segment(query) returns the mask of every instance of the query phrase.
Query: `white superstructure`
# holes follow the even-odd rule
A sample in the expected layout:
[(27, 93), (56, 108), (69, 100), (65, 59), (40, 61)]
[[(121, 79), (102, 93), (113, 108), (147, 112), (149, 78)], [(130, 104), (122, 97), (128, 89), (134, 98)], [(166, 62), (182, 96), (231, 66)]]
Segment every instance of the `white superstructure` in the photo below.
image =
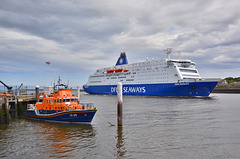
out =
[(124, 84), (136, 84), (167, 83), (188, 82), (192, 82), (201, 80), (201, 78), (198, 71), (195, 67), (195, 63), (190, 60), (178, 60), (170, 59), (169, 54), (171, 53), (171, 49), (166, 51), (168, 58), (163, 60), (150, 60), (152, 61), (147, 60), (143, 62), (134, 63), (130, 64), (116, 65), (115, 66), (98, 69), (93, 75), (90, 75), (87, 85), (112, 85), (118, 82), (122, 82)]

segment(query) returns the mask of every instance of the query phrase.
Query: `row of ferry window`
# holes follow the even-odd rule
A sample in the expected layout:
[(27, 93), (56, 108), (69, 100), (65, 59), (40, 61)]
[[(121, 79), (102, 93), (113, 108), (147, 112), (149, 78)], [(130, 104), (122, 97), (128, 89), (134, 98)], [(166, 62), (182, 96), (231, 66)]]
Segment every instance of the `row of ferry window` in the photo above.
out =
[(146, 77), (153, 76), (166, 75), (168, 75), (168, 73), (157, 73), (153, 74), (143, 74), (139, 75), (141, 77), (148, 76)]
[[(160, 69), (162, 70), (158, 69), (160, 70), (138, 70), (137, 69), (138, 73), (142, 73), (153, 72), (158, 71), (156, 72), (164, 71), (168, 71), (165, 69)], [(136, 72), (133, 72), (133, 74), (136, 74)]]
[[(122, 78), (126, 78), (126, 76), (122, 76), (118, 77), (118, 79)], [(111, 79), (117, 79), (117, 77), (111, 77)], [(107, 79), (109, 79), (108, 77)]]
[[(68, 99), (64, 98), (63, 99), (61, 98), (59, 99), (54, 99), (54, 103), (60, 103), (65, 102), (78, 101), (78, 99), (76, 98), (66, 98)], [(47, 104), (50, 104), (51, 102), (51, 100), (47, 100)]]
[(90, 81), (90, 83), (101, 83), (103, 81)]
[[(117, 79), (122, 78), (126, 78), (126, 76), (121, 76), (119, 77), (111, 77), (111, 79), (116, 79), (119, 78)], [(145, 73), (143, 72), (147, 73), (147, 71), (142, 71), (142, 73)], [(167, 75), (165, 72), (164, 74), (160, 74), (163, 75)], [(166, 71), (166, 69), (164, 70), (160, 70), (162, 71)], [(133, 74), (136, 74), (136, 72), (133, 72)], [(145, 76), (150, 76), (148, 74)], [(134, 77), (133, 75), (132, 78)], [(151, 72), (150, 70), (149, 72)], [(143, 76), (145, 75), (141, 75)], [(109, 79), (108, 77), (107, 79)], [(159, 70), (158, 71), (159, 73)], [(98, 80), (98, 82), (99, 82), (99, 81)], [(93, 82), (92, 81), (92, 83), (93, 83)]]
[(143, 67), (152, 67), (156, 66), (154, 67), (159, 66), (163, 66), (161, 65), (165, 66), (167, 64), (165, 63), (155, 63), (157, 62), (153, 63), (149, 63), (151, 62), (146, 63), (142, 62), (144, 63), (140, 63), (130, 66), (129, 68)]

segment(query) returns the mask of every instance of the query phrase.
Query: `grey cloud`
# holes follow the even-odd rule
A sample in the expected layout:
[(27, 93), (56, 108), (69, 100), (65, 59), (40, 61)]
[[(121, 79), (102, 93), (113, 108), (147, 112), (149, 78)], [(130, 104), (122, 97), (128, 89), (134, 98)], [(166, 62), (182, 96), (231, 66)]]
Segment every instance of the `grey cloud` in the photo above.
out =
[[(130, 0), (117, 1), (99, 0), (75, 0), (71, 1), (45, 0), (38, 1), (26, 0), (2, 0), (0, 3), (0, 31), (7, 34), (0, 35), (0, 40), (1, 44), (0, 49), (1, 60), (24, 65), (28, 59), (32, 59), (29, 65), (33, 66), (35, 64), (41, 66), (42, 61), (49, 59), (55, 62), (54, 68), (59, 72), (73, 69), (76, 73), (79, 67), (84, 73), (85, 80), (90, 73), (86, 71), (93, 71), (98, 68), (115, 64), (120, 52), (126, 51), (130, 61), (133, 62), (143, 60), (147, 57), (156, 59), (165, 58), (163, 50), (169, 47), (173, 47), (183, 52), (182, 56), (185, 58), (191, 58), (204, 67), (210, 66), (214, 68), (231, 67), (234, 69), (239, 67), (238, 63), (226, 64), (231, 62), (223, 59), (239, 59), (239, 31), (240, 23), (239, 18), (240, 14), (239, 10), (240, 4), (237, 0), (226, 1), (220, 0), (213, 0), (209, 1), (205, 0), (193, 1), (185, 0), (181, 1), (175, 0), (168, 1), (162, 0), (150, 0), (146, 1)], [(17, 39), (11, 36), (19, 36)], [(227, 52), (232, 52), (229, 56)], [(225, 57), (221, 54), (227, 54)], [(7, 67), (13, 69), (15, 67)], [(58, 58), (62, 56), (65, 58)]]

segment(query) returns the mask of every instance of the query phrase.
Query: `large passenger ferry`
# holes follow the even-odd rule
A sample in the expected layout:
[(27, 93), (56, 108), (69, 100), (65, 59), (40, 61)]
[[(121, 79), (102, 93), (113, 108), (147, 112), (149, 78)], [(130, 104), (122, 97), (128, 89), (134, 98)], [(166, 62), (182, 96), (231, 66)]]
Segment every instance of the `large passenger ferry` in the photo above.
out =
[(173, 49), (169, 48), (165, 51), (167, 55), (167, 58), (162, 60), (148, 60), (148, 59), (144, 62), (140, 62), (129, 64), (125, 52), (121, 53), (119, 58), (115, 66), (98, 69), (94, 74), (89, 76), (88, 82), (83, 86), (85, 92), (92, 94), (116, 94), (117, 82), (122, 82), (123, 86), (123, 95), (132, 95), (155, 96), (209, 96), (209, 95), (217, 84), (220, 79), (203, 79), (196, 68), (195, 63), (190, 60), (174, 59), (169, 58), (171, 53)]

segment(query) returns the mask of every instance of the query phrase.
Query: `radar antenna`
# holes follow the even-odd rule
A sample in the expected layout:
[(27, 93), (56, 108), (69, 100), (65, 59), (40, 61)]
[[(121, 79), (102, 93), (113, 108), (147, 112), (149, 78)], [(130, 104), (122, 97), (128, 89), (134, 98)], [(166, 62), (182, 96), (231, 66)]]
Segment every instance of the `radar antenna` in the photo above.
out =
[(54, 83), (54, 89), (58, 88), (56, 87), (61, 87), (61, 86), (65, 88), (66, 90), (68, 87), (68, 85), (65, 85), (62, 81), (60, 77), (59, 75), (59, 78), (58, 83), (59, 84), (55, 85), (55, 80)]
[(165, 51), (167, 55), (167, 59), (170, 59), (170, 55), (173, 51), (173, 49), (171, 48), (167, 48), (167, 49), (163, 51)]

